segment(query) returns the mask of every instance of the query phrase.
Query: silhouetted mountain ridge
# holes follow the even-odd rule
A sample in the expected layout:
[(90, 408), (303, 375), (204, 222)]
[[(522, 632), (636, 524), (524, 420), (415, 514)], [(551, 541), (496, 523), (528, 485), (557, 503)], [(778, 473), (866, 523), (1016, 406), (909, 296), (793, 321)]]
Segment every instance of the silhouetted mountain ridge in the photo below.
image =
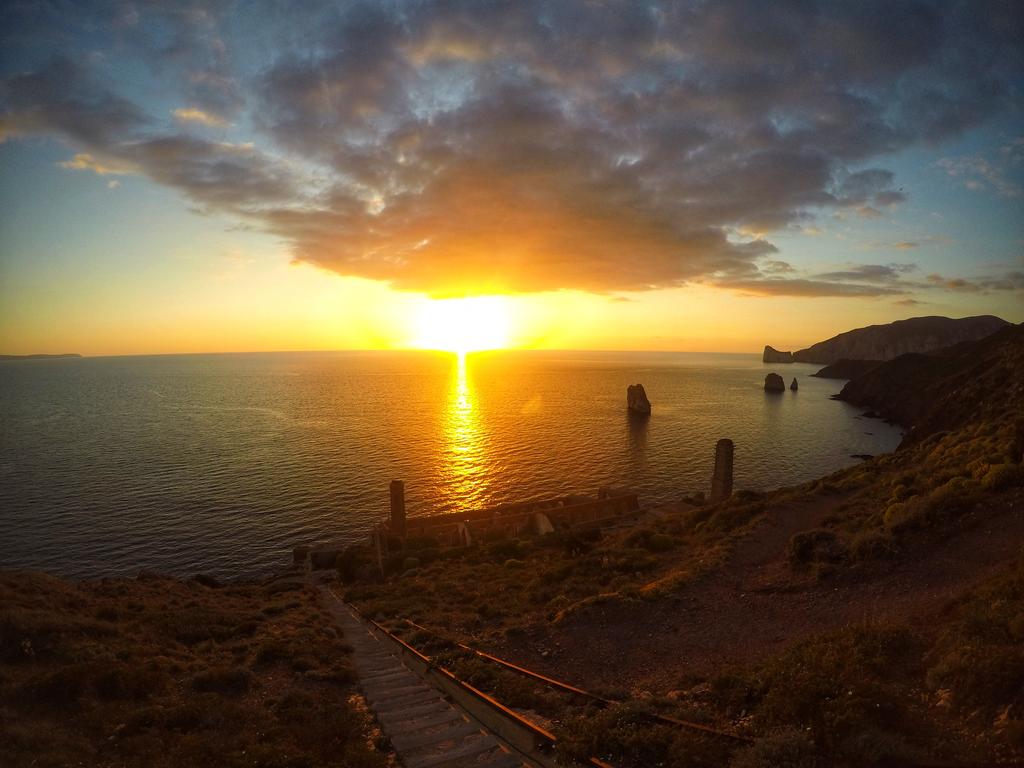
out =
[[(885, 324), (868, 326), (845, 332), (801, 350), (792, 353), (791, 361), (829, 365), (842, 359), (886, 361), (908, 353), (927, 353), (965, 341), (971, 341), (988, 336), (1010, 324), (990, 314), (956, 319), (938, 316), (917, 317)], [(763, 358), (764, 362), (789, 362), (789, 354), (766, 346)]]

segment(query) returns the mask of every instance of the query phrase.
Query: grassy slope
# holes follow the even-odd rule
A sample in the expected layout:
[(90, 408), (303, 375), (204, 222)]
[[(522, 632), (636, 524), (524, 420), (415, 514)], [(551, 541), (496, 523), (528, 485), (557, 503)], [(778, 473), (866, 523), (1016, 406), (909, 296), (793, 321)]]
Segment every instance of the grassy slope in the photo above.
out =
[[(456, 654), (449, 661), (474, 682), (551, 722), (571, 755), (602, 754), (618, 765), (857, 765), (883, 757), (990, 760), (1024, 758), (1024, 582), (1020, 435), (1017, 420), (1024, 411), (1020, 383), (1021, 329), (1015, 328), (942, 359), (925, 374), (906, 376), (906, 359), (885, 364), (871, 373), (890, 371), (910, 390), (894, 392), (900, 402), (929, 396), (940, 412), (916, 411), (919, 428), (902, 449), (806, 485), (765, 495), (741, 494), (726, 504), (673, 510), (657, 521), (590, 541), (571, 536), (484, 545), (474, 550), (417, 550), (393, 558), (389, 580), (373, 579), (372, 569), (345, 562), (350, 597), (383, 620), (402, 616), (614, 697), (641, 697), (644, 703), (624, 705), (597, 715)], [(747, 751), (715, 740), (650, 725), (642, 713), (652, 709), (750, 733), (764, 740)]]
[(235, 586), (213, 589), (194, 583), (156, 577), (106, 579), (73, 583), (40, 574), (0, 572), (0, 766), (342, 766), (368, 768), (387, 764), (371, 745), (371, 723), (353, 698), (353, 679), (346, 648), (311, 590), (293, 589), (275, 594), (258, 586)]

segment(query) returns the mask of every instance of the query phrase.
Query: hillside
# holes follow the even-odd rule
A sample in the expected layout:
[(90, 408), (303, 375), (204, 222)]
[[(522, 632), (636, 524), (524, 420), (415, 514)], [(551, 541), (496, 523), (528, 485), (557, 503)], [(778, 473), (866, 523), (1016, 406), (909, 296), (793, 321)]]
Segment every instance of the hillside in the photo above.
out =
[(868, 370), (847, 383), (838, 397), (853, 404), (868, 407), (885, 417), (910, 428), (904, 443), (918, 441), (938, 431), (959, 428), (972, 421), (1024, 422), (1024, 326), (1016, 324), (978, 341), (963, 343), (928, 354), (906, 354)]
[[(926, 353), (962, 342), (984, 338), (1009, 324), (1005, 320), (990, 315), (956, 319), (934, 316), (913, 318), (880, 325), (874, 325), (845, 332), (792, 354), (792, 362), (814, 363), (828, 365), (842, 359), (886, 361), (907, 353)], [(788, 362), (785, 358), (789, 353), (766, 349), (764, 362)]]
[(292, 584), (212, 586), (150, 575), (73, 583), (38, 573), (0, 571), (0, 765), (7, 767), (111, 766), (143, 768), (289, 766), (356, 768), (385, 768), (388, 759), (373, 748), (373, 726), (352, 697), (355, 691), (348, 649), (320, 605), (315, 591)]
[[(907, 390), (879, 385), (874, 407), (902, 414), (914, 399), (915, 438), (898, 450), (804, 485), (766, 493), (738, 492), (728, 501), (711, 505), (696, 497), (652, 510), (635, 524), (604, 530), (582, 529), (442, 550), (420, 540), (391, 555), (382, 581), (368, 553), (353, 550), (339, 563), (349, 599), (412, 643), (442, 654), (446, 664), (471, 683), (554, 730), (569, 757), (596, 756), (622, 768), (656, 765), (773, 768), (781, 765), (836, 766), (996, 764), (1024, 758), (1024, 504), (1020, 438), (1011, 415), (1024, 412), (1019, 381), (1020, 327), (937, 357), (908, 356), (879, 367), (880, 375), (906, 378)], [(524, 681), (405, 625), (406, 619), (472, 646), (623, 703), (597, 712)], [(693, 721), (756, 739), (747, 747), (653, 724), (651, 713)]]
[(829, 365), (810, 375), (819, 378), (851, 380), (858, 377), (880, 364), (881, 361), (847, 359), (843, 358)]

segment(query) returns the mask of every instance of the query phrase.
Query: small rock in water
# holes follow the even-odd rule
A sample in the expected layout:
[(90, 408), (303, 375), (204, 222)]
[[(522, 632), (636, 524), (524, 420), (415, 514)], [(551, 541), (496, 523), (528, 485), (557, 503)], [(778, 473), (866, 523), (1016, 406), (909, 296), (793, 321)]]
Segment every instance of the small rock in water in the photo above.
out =
[(628, 386), (627, 391), (627, 406), (629, 411), (634, 414), (641, 415), (649, 415), (651, 412), (651, 406), (643, 386), (640, 383)]
[(776, 373), (770, 373), (765, 377), (764, 390), (768, 392), (785, 392), (785, 385), (784, 381), (780, 375)]
[(790, 386), (791, 391), (797, 391), (798, 389), (798, 383), (796, 378), (794, 377)]

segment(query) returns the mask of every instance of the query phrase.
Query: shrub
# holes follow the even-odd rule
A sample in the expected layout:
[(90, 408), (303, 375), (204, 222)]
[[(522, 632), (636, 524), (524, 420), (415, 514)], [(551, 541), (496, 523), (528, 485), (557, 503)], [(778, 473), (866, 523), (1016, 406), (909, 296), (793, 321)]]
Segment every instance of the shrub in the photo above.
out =
[(497, 560), (502, 561), (512, 558), (522, 558), (524, 554), (525, 549), (522, 543), (517, 539), (510, 539), (494, 542), (488, 547), (488, 551), (491, 557)]
[(899, 733), (909, 731), (913, 697), (908, 684), (900, 685), (919, 668), (920, 651), (917, 641), (905, 629), (855, 628), (802, 643), (773, 660), (759, 672), (761, 700), (754, 717), (767, 728), (782, 728), (799, 724), (810, 728), (810, 735), (819, 746), (833, 751), (845, 739), (870, 729)]
[(909, 498), (914, 495), (914, 491), (910, 489), (907, 485), (900, 483), (893, 488), (891, 496), (891, 500), (893, 503), (906, 501)]
[(838, 563), (845, 557), (846, 548), (833, 531), (825, 529), (811, 529), (794, 535), (789, 541), (788, 556), (791, 563), (795, 565), (804, 565), (812, 563)]
[(644, 547), (652, 552), (666, 552), (674, 548), (677, 542), (673, 537), (666, 534), (656, 533), (649, 537)]
[(776, 731), (760, 739), (754, 744), (736, 754), (730, 764), (731, 768), (816, 768), (820, 765), (817, 759), (815, 745), (807, 735), (796, 728), (788, 727)]
[(240, 696), (249, 690), (251, 678), (249, 671), (242, 668), (233, 668), (225, 667), (205, 671), (198, 674), (193, 677), (191, 684), (193, 690), (200, 693), (217, 693), (230, 696)]
[(142, 667), (125, 664), (117, 664), (95, 676), (94, 685), (97, 694), (100, 698), (108, 700), (143, 700), (164, 689), (169, 677), (159, 669)]
[(1019, 464), (1001, 463), (992, 466), (981, 480), (981, 487), (986, 490), (997, 491), (1024, 484), (1024, 470)]
[(896, 553), (895, 542), (891, 535), (878, 531), (869, 530), (860, 532), (854, 536), (850, 546), (850, 557), (855, 561), (864, 561), (889, 557)]
[(935, 519), (952, 516), (970, 510), (978, 500), (977, 491), (979, 485), (976, 481), (962, 477), (954, 477), (943, 485), (933, 490), (929, 495), (925, 503), (925, 512), (930, 519)]

